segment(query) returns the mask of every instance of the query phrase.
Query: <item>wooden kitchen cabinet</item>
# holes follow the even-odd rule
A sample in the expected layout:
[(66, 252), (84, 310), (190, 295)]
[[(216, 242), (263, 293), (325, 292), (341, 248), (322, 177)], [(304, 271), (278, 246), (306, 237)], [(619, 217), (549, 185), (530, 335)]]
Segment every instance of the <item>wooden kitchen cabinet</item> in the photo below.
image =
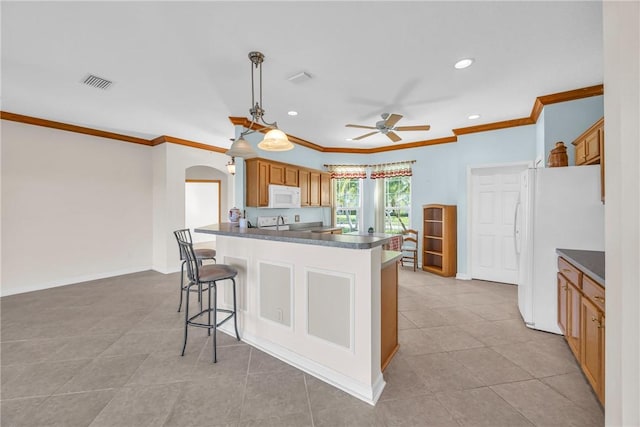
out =
[[(320, 206), (321, 199), (320, 188), (320, 177), (322, 172), (309, 169), (304, 169), (294, 165), (259, 158), (245, 159), (246, 187), (245, 193), (246, 197), (246, 206), (251, 207), (263, 207), (268, 206), (268, 187), (270, 184), (292, 186), (301, 188), (301, 206)], [(311, 174), (317, 174), (317, 186), (314, 190), (310, 178)], [(316, 204), (312, 204), (312, 200), (316, 200)], [(311, 193), (315, 190), (315, 194)]]
[(321, 205), (321, 172), (313, 171), (310, 172), (309, 193), (309, 206), (313, 206), (316, 207)]
[(577, 166), (581, 165), (596, 164), (600, 163), (601, 157), (601, 142), (604, 138), (604, 117), (595, 123), (571, 143), (575, 146), (575, 165)]
[(557, 291), (558, 297), (557, 301), (558, 307), (558, 326), (560, 329), (562, 334), (566, 335), (568, 319), (568, 305), (567, 301), (568, 297), (567, 293), (569, 292), (568, 285), (566, 278), (561, 274), (557, 272)]
[(601, 180), (601, 200), (604, 204), (605, 196), (605, 185), (604, 174), (605, 158), (604, 116), (591, 126), (571, 143), (575, 146), (575, 166), (585, 165), (600, 164)]
[(298, 186), (298, 169), (299, 168), (283, 164), (279, 164), (269, 163), (269, 183), (275, 185)]
[[(398, 333), (398, 268), (397, 261), (392, 261), (383, 266), (381, 270), (381, 370), (384, 371), (399, 348)], [(383, 257), (389, 252), (384, 250)]]
[(299, 185), (301, 192), (301, 206), (305, 207), (306, 206), (310, 206), (310, 171), (304, 169), (300, 169), (298, 175), (298, 179)]
[(585, 375), (593, 388), (600, 401), (604, 404), (604, 357), (605, 343), (604, 312), (587, 298), (582, 298), (582, 309), (581, 313), (582, 319), (582, 325), (581, 366)]
[(605, 289), (563, 257), (558, 257), (558, 325), (564, 335), (571, 350), (601, 403), (604, 405), (604, 357), (605, 335)]
[(321, 173), (320, 178), (320, 205), (324, 207), (328, 207), (332, 206), (332, 195), (331, 178), (329, 173)]
[(268, 206), (268, 186), (270, 182), (270, 163), (259, 159), (245, 159), (245, 166), (246, 188), (245, 192), (246, 206), (257, 207), (261, 207)]

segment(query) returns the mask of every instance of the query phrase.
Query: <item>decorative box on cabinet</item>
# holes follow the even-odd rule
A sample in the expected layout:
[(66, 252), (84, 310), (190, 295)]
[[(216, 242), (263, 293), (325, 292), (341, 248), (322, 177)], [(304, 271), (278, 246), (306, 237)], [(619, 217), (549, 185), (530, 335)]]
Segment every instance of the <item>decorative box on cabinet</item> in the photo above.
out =
[(457, 240), (456, 205), (447, 205), (431, 204), (423, 206), (423, 242), (422, 265), (423, 270), (448, 277), (455, 276), (457, 269)]
[(605, 400), (604, 379), (605, 321), (605, 289), (586, 274), (563, 257), (558, 257), (558, 325), (563, 333), (569, 346), (597, 397), (603, 405)]

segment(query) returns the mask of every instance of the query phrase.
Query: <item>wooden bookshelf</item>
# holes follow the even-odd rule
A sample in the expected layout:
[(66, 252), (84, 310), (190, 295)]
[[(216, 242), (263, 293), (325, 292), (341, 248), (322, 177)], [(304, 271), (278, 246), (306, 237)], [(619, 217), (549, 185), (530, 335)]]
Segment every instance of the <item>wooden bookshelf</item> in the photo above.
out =
[(456, 275), (457, 269), (457, 238), (456, 205), (449, 205), (430, 204), (423, 206), (423, 243), (422, 266), (423, 270), (448, 277)]

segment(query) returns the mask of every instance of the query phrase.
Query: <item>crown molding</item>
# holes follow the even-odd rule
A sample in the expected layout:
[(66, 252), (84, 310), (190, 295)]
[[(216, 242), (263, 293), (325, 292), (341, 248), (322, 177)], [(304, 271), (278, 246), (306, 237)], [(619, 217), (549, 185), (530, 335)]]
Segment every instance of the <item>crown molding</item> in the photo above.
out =
[[(467, 127), (452, 129), (453, 136), (373, 148), (359, 148), (325, 147), (292, 135), (287, 134), (290, 141), (294, 143), (320, 152), (335, 153), (369, 154), (422, 147), (432, 145), (457, 142), (459, 135), (483, 132), (513, 127), (535, 124), (544, 107), (551, 104), (570, 101), (604, 94), (604, 86), (601, 84), (593, 86), (536, 97), (529, 117), (515, 119)], [(164, 135), (150, 140), (69, 124), (2, 111), (0, 111), (0, 119), (13, 121), (106, 138), (150, 146), (155, 146), (164, 143), (171, 143), (221, 153), (225, 153), (228, 149), (197, 142)], [(233, 125), (249, 128), (252, 122), (245, 117), (238, 117), (230, 116), (229, 119)], [(266, 133), (271, 128), (264, 126), (255, 132)]]
[(210, 145), (188, 140), (178, 138), (166, 135), (162, 135), (150, 141), (152, 146), (156, 146), (165, 143), (171, 143), (190, 147), (197, 148), (209, 151), (221, 153), (225, 153), (229, 149)]
[(39, 126), (89, 135), (144, 145), (151, 145), (150, 141), (145, 139), (90, 128), (44, 119), (2, 111), (0, 111), (0, 119), (24, 123)]

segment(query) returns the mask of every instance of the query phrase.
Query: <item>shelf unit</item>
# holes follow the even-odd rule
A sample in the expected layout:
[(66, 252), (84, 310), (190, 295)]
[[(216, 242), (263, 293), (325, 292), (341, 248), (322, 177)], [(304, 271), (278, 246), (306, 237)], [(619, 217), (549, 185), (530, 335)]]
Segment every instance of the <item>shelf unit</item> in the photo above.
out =
[(422, 270), (448, 277), (456, 275), (457, 269), (457, 244), (456, 205), (451, 205), (430, 204), (423, 206), (423, 243), (422, 266)]

